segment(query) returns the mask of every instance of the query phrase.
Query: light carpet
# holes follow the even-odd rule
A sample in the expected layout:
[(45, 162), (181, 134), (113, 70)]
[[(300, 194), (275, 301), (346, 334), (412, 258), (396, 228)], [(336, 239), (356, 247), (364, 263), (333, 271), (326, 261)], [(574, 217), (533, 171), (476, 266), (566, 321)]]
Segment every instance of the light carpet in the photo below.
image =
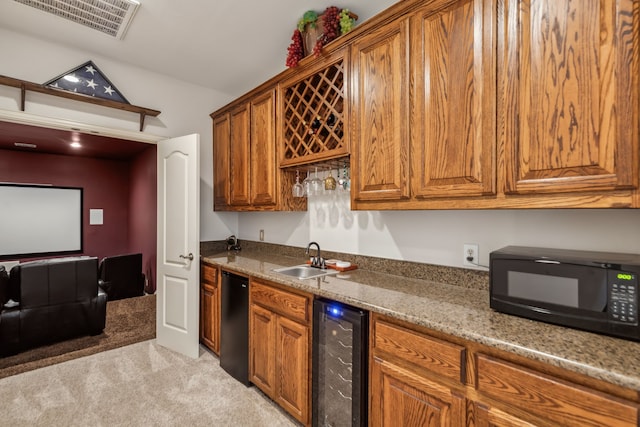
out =
[(296, 426), (294, 421), (255, 387), (246, 387), (220, 368), (218, 358), (202, 347), (199, 359), (192, 359), (159, 346), (154, 339), (0, 379), (0, 426), (257, 426)]

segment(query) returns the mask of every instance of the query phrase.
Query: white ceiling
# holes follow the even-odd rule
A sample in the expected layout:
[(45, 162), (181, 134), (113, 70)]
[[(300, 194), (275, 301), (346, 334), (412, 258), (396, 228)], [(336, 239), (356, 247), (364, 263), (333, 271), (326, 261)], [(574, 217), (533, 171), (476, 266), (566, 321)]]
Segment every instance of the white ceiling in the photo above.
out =
[[(306, 10), (314, 10), (319, 13), (331, 5), (349, 9), (359, 16), (358, 25), (399, 0), (345, 0), (338, 4), (324, 0), (140, 0), (141, 5), (122, 41), (97, 31), (11, 0), (0, 0), (0, 27), (62, 44), (173, 77), (194, 84), (211, 88), (233, 96), (239, 96), (284, 70), (287, 48), (298, 20)], [(68, 64), (70, 69), (81, 64)]]

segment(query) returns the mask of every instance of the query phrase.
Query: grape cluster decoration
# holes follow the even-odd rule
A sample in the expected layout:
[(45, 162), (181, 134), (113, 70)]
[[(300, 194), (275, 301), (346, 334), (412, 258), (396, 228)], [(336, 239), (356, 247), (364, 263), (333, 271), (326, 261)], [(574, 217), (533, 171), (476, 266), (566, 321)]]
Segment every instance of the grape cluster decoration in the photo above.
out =
[(303, 41), (301, 32), (296, 28), (291, 39), (293, 41), (288, 48), (288, 54), (286, 60), (286, 66), (292, 68), (297, 66), (300, 59), (304, 57)]
[(321, 16), (313, 11), (307, 11), (299, 21), (291, 39), (292, 41), (287, 50), (286, 66), (290, 68), (296, 67), (304, 55), (303, 39), (302, 34), (308, 24), (311, 28), (315, 28), (318, 19), (322, 17), (322, 33), (318, 38), (313, 48), (313, 55), (316, 57), (320, 56), (324, 46), (335, 39), (339, 36), (348, 32), (353, 28), (357, 16), (352, 14), (348, 9), (340, 9), (334, 6), (329, 6)]

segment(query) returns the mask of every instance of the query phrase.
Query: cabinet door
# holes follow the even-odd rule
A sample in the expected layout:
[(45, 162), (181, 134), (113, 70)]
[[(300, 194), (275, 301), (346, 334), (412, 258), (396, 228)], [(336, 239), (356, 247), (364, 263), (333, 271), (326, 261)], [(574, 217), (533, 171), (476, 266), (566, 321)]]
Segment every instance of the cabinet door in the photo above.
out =
[(279, 404), (299, 421), (306, 425), (309, 421), (310, 393), (310, 377), (309, 373), (310, 351), (309, 328), (279, 315), (278, 319), (276, 340), (277, 344), (277, 372), (278, 379), (277, 400)]
[(201, 341), (216, 354), (219, 354), (219, 297), (218, 286), (207, 283), (203, 283), (201, 287), (201, 312), (200, 316), (201, 324)]
[(201, 267), (201, 281), (200, 304), (200, 341), (215, 353), (219, 355), (220, 319), (220, 298), (218, 282), (218, 269), (210, 265), (203, 263)]
[(634, 188), (638, 186), (638, 3), (632, 0), (585, 0), (577, 2), (569, 0), (510, 0), (504, 2), (499, 49), (500, 95), (505, 99), (500, 111), (503, 116), (506, 177), (505, 193), (553, 193)]
[(400, 19), (373, 31), (365, 37), (354, 42), (352, 50), (353, 91), (352, 112), (354, 136), (352, 147), (352, 183), (351, 192), (354, 201), (399, 200), (407, 199), (410, 195), (409, 186), (409, 19)]
[(495, 80), (496, 76), (495, 57), (496, 38), (495, 34), (496, 6), (494, 0), (466, 0), (454, 2), (438, 0), (429, 2), (414, 16), (411, 63), (416, 81), (414, 98), (411, 159), (413, 163), (412, 184), (413, 197), (418, 198), (469, 196), (494, 194), (496, 185), (495, 164)]
[(250, 322), (249, 369), (250, 381), (254, 384), (270, 397), (275, 398), (276, 368), (275, 364), (276, 354), (276, 322), (277, 316), (272, 312), (252, 303), (250, 309)]
[(250, 111), (251, 123), (250, 127), (251, 155), (251, 205), (256, 206), (270, 206), (275, 205), (277, 198), (277, 175), (275, 133), (275, 90), (270, 90), (264, 94), (256, 97), (250, 101)]
[(247, 104), (243, 104), (230, 112), (231, 133), (230, 156), (231, 160), (230, 173), (227, 178), (230, 182), (230, 198), (232, 206), (246, 206), (250, 204), (250, 155), (249, 108)]
[(223, 209), (230, 205), (230, 188), (229, 184), (230, 178), (230, 164), (230, 117), (228, 113), (223, 113), (213, 118), (213, 182), (214, 204), (214, 210), (219, 209)]
[(396, 366), (386, 361), (374, 357), (371, 372), (371, 387), (370, 426), (465, 426), (465, 398), (449, 388)]

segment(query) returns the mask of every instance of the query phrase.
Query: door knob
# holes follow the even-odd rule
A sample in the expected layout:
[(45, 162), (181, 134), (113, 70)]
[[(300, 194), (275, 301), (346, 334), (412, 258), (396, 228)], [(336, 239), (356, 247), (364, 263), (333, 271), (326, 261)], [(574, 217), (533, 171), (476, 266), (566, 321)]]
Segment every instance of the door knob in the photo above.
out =
[(190, 253), (186, 256), (184, 255), (180, 255), (178, 256), (182, 259), (187, 259), (191, 261), (195, 258), (194, 257), (192, 253)]

